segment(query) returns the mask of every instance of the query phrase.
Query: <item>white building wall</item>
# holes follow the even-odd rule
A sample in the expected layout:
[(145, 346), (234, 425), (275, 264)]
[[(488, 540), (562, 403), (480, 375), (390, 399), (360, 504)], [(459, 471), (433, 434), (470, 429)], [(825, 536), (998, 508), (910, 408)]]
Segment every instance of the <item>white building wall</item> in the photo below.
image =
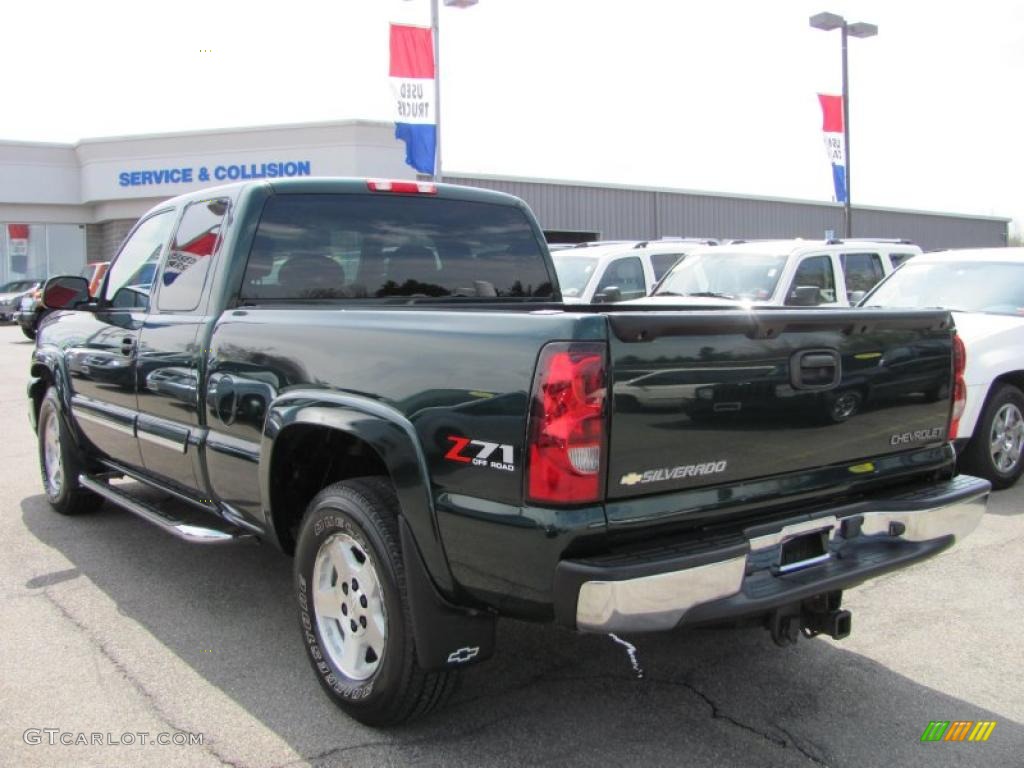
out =
[(73, 148), (67, 145), (0, 141), (0, 205), (10, 204), (59, 205), (79, 205), (81, 201), (79, 181), (79, 163)]
[[(88, 253), (92, 259), (109, 259), (130, 223), (161, 201), (182, 193), (237, 180), (268, 164), (292, 163), (284, 168), (315, 176), (361, 176), (415, 179), (415, 171), (404, 163), (404, 145), (395, 138), (392, 123), (351, 120), (335, 122), (216, 130), (174, 134), (86, 139), (74, 145), (0, 141), (0, 281), (80, 271)], [(30, 234), (27, 254), (12, 254), (6, 224), (29, 224)], [(147, 183), (136, 183), (144, 172), (149, 172)], [(218, 179), (218, 169), (227, 177)]]
[(344, 123), (270, 127), (158, 136), (83, 140), (75, 149), (81, 168), (81, 202), (87, 203), (168, 197), (245, 178), (237, 175), (239, 171), (250, 172), (268, 164), (298, 166), (304, 171), (295, 175), (330, 176), (381, 176), (391, 178), (416, 178), (413, 169), (405, 165), (403, 147), (394, 137), (392, 124), (351, 121)]

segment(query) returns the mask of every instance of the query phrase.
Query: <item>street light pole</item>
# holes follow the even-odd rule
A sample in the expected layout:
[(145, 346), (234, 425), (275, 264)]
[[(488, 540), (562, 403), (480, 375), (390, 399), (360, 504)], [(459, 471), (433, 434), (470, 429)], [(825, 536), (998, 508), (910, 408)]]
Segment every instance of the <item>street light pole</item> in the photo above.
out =
[(853, 237), (851, 180), (852, 174), (850, 135), (849, 85), (848, 80), (848, 36), (864, 38), (878, 35), (878, 26), (863, 22), (848, 24), (844, 18), (836, 14), (825, 12), (810, 17), (810, 27), (826, 31), (840, 28), (841, 34), (843, 123), (845, 172), (845, 196), (844, 213), (845, 237), (848, 239)]

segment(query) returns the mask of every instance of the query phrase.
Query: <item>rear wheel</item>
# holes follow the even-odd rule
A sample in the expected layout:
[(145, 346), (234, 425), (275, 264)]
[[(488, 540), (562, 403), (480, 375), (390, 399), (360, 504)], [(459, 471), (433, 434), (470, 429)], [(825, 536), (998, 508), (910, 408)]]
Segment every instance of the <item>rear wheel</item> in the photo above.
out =
[(398, 502), (391, 484), (383, 478), (371, 477), (342, 481), (325, 488), (311, 503), (301, 525), (294, 563), (302, 629), (308, 656), (324, 690), (347, 714), (364, 723), (377, 726), (394, 725), (430, 711), (445, 701), (454, 689), (456, 671), (426, 672), (419, 667), (416, 656), (397, 526)]
[(59, 514), (72, 515), (94, 511), (102, 505), (104, 499), (80, 487), (78, 478), (83, 466), (83, 462), (60, 413), (56, 390), (50, 387), (41, 404), (37, 428), (40, 466), (44, 488), (48, 501)]
[(24, 325), (20, 325), (21, 330), (25, 337), (31, 340), (34, 340), (36, 336), (36, 332), (35, 327), (27, 327)]
[(987, 479), (998, 489), (1010, 487), (1018, 480), (1024, 467), (1022, 456), (1024, 452), (1024, 393), (1013, 385), (1003, 384), (993, 391), (984, 408), (970, 440), (961, 458), (961, 466), (964, 471)]

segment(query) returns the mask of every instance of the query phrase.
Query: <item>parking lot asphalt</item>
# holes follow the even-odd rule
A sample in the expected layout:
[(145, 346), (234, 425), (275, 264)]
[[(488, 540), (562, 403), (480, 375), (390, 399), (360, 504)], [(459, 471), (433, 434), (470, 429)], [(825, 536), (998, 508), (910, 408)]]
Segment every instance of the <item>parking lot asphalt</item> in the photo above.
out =
[[(853, 611), (853, 635), (842, 641), (816, 638), (780, 650), (761, 629), (703, 630), (631, 637), (645, 676), (636, 679), (624, 648), (608, 638), (509, 621), (499, 623), (497, 656), (467, 671), (451, 705), (426, 719), (386, 732), (360, 726), (328, 703), (307, 665), (291, 599), (291, 562), (268, 546), (246, 543), (223, 547), (191, 546), (108, 504), (95, 514), (69, 519), (51, 512), (42, 494), (34, 438), (26, 416), (25, 385), (32, 346), (15, 326), (0, 327), (0, 494), (0, 766), (344, 766), (383, 765), (492, 766), (532, 765), (843, 766), (1023, 766), (1024, 757), (1024, 486), (995, 494), (980, 528), (956, 549), (903, 573), (891, 574), (847, 593), (843, 606)], [(986, 743), (920, 743), (921, 734), (932, 720), (989, 720), (998, 723)], [(152, 745), (157, 733), (202, 733), (202, 745)]]

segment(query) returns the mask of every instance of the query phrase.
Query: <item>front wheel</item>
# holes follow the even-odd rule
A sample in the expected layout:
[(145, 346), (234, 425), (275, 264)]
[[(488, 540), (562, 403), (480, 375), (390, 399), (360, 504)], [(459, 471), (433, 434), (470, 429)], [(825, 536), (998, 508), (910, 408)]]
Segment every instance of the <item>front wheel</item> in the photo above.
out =
[(21, 330), (25, 337), (33, 341), (36, 337), (36, 331), (35, 327), (27, 327), (24, 325), (20, 325)]
[(47, 500), (58, 513), (72, 515), (90, 512), (99, 508), (103, 502), (103, 498), (79, 486), (78, 477), (83, 465), (79, 453), (61, 416), (56, 391), (51, 387), (46, 393), (40, 408), (37, 427), (40, 469)]
[(385, 478), (369, 477), (339, 482), (325, 488), (309, 505), (296, 545), (294, 568), (302, 631), (310, 661), (325, 692), (349, 715), (370, 726), (394, 725), (426, 713), (441, 704), (453, 691), (457, 674), (453, 671), (426, 672), (419, 667), (416, 657), (397, 525), (398, 503), (393, 488)]
[(1003, 384), (993, 391), (984, 408), (970, 440), (961, 458), (961, 466), (966, 472), (988, 479), (996, 489), (1008, 488), (1018, 481), (1024, 466), (1021, 455), (1024, 450), (1024, 393), (1013, 385)]

